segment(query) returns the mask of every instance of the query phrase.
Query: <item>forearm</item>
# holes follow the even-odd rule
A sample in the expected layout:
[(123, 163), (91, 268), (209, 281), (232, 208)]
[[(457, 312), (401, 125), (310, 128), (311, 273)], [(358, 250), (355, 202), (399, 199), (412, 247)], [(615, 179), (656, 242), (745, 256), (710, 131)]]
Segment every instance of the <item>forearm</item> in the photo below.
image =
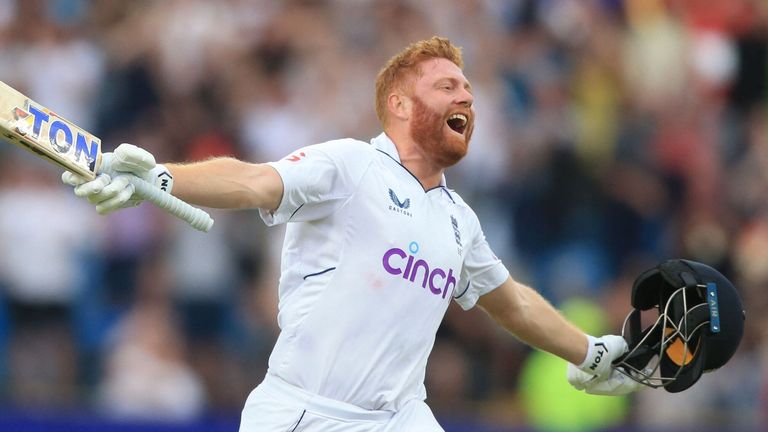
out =
[(214, 208), (235, 209), (258, 208), (269, 210), (275, 210), (279, 206), (283, 190), (282, 180), (275, 169), (265, 164), (251, 164), (231, 158), (217, 158), (188, 164), (165, 164), (175, 179), (172, 194), (192, 204)]
[(525, 299), (522, 308), (508, 318), (506, 328), (528, 344), (561, 357), (575, 364), (580, 364), (584, 359), (587, 353), (587, 338), (583, 332), (564, 318), (561, 313), (557, 310), (537, 292), (531, 288), (521, 284), (521, 294)]
[(537, 292), (529, 287), (509, 279), (503, 286), (480, 298), (480, 305), (503, 327), (522, 341), (536, 348), (549, 352), (577, 365), (584, 361), (587, 353), (587, 339), (585, 333), (564, 318), (561, 313)]

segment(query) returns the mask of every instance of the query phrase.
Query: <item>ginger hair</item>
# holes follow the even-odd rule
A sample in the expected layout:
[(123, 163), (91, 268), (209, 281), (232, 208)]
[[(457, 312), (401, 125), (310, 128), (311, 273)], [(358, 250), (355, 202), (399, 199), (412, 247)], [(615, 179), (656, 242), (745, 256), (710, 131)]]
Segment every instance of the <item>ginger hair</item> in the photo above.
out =
[(382, 125), (386, 126), (388, 117), (387, 104), (387, 99), (394, 89), (409, 90), (417, 77), (421, 74), (420, 65), (423, 61), (431, 59), (444, 58), (456, 64), (459, 68), (463, 68), (463, 62), (461, 48), (454, 45), (446, 38), (435, 36), (431, 38), (413, 43), (388, 60), (377, 76), (375, 84), (375, 101), (377, 117)]

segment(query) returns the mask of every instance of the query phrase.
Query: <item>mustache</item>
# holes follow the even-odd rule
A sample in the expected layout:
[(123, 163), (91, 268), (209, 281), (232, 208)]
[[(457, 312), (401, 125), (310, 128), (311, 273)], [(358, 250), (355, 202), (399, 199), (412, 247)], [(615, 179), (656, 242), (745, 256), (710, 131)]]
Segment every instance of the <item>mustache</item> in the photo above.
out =
[(468, 117), (462, 139), (453, 134), (446, 135), (445, 128), (451, 128), (446, 121), (450, 114), (442, 115), (418, 98), (414, 98), (413, 117), (411, 124), (411, 134), (414, 140), (438, 166), (446, 168), (455, 164), (467, 154), (469, 141), (474, 125), (474, 116)]

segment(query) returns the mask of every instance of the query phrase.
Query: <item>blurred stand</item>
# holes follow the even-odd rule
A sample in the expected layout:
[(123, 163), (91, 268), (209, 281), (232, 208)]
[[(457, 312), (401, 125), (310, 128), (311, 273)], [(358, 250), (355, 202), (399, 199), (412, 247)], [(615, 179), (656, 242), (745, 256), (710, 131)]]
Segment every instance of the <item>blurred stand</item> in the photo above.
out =
[(107, 353), (102, 381), (97, 392), (97, 403), (106, 416), (132, 420), (139, 419), (186, 421), (199, 417), (205, 408), (205, 393), (202, 381), (196, 372), (192, 369), (186, 356), (185, 342), (173, 309), (170, 294), (168, 267), (161, 256), (150, 253), (140, 266), (137, 278), (137, 295), (130, 309), (115, 326), (106, 343)]
[[(478, 122), (469, 157), (448, 172), (448, 183), (475, 207), (490, 243), (517, 278), (536, 287), (559, 307), (578, 296), (606, 312), (606, 332), (617, 332), (629, 307), (628, 292), (637, 273), (670, 256), (696, 259), (715, 266), (735, 281), (747, 305), (747, 335), (733, 362), (681, 395), (649, 390), (617, 403), (610, 425), (665, 430), (762, 430), (768, 410), (768, 297), (763, 294), (768, 284), (768, 21), (765, 2), (688, 0), (460, 0), (303, 0), (271, 1), (137, 0), (0, 0), (0, 78), (101, 136), (108, 151), (125, 141), (144, 146), (161, 160), (195, 160), (228, 154), (254, 161), (275, 160), (302, 146), (344, 136), (366, 139), (379, 133), (373, 110), (373, 79), (384, 61), (408, 43), (440, 33), (464, 48), (467, 75), (474, 85)], [(0, 406), (93, 411), (123, 417), (190, 419), (215, 411), (236, 418), (250, 389), (262, 379), (276, 334), (276, 296), (282, 229), (266, 230), (255, 211), (215, 212), (215, 231), (201, 236), (147, 204), (102, 218), (58, 183), (56, 172), (6, 146), (0, 154)], [(462, 312), (452, 304), (438, 336), (427, 373), (429, 402), (454, 430), (482, 430), (478, 418), (512, 429), (542, 424), (529, 368), (548, 370), (547, 360), (497, 329), (481, 311)], [(552, 413), (565, 407), (566, 395), (551, 398)], [(564, 383), (557, 366), (545, 376)], [(164, 393), (185, 395), (172, 402)]]

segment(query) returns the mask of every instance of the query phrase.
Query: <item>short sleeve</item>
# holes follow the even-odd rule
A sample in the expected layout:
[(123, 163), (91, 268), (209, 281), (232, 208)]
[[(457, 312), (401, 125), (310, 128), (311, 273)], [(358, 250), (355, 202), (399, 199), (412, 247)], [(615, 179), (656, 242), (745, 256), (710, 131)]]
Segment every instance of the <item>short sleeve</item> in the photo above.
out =
[(266, 224), (270, 226), (293, 221), (300, 222), (320, 219), (328, 216), (340, 208), (348, 199), (356, 189), (362, 174), (362, 167), (367, 166), (365, 158), (360, 156), (366, 152), (362, 151), (368, 144), (353, 140), (337, 140), (305, 147), (298, 150), (278, 161), (267, 163), (279, 173), (283, 183), (283, 196), (278, 209), (274, 211), (260, 210), (260, 215)]
[(504, 283), (510, 275), (507, 269), (499, 258), (493, 253), (477, 220), (473, 213), (476, 222), (475, 231), (471, 245), (464, 260), (460, 280), (454, 292), (454, 300), (465, 310), (471, 309), (481, 296), (495, 289)]

